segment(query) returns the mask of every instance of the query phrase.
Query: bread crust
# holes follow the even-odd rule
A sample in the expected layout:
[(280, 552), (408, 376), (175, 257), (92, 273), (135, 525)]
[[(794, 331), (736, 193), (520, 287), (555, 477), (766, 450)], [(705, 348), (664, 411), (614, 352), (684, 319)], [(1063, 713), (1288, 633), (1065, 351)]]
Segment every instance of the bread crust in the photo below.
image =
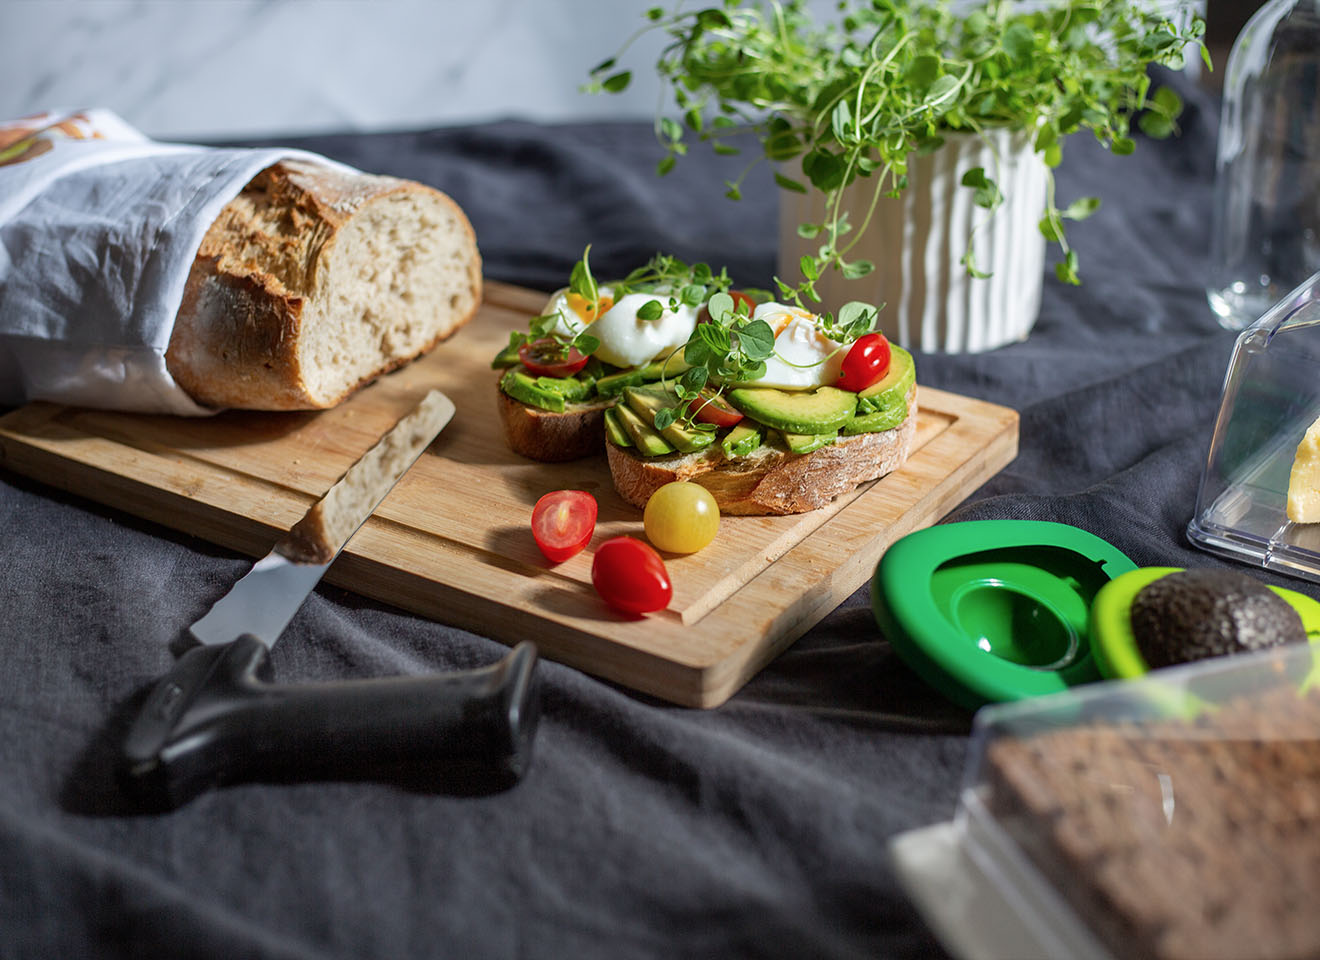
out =
[(750, 457), (729, 460), (716, 444), (694, 454), (665, 458), (642, 458), (629, 449), (606, 443), (607, 455), (616, 490), (627, 503), (643, 509), (653, 492), (668, 481), (694, 481), (710, 490), (723, 515), (777, 515), (801, 513), (823, 507), (845, 492), (899, 468), (908, 456), (915, 433), (917, 416), (916, 387), (907, 396), (908, 415), (900, 425), (890, 430), (837, 438), (835, 443), (807, 454), (793, 454), (777, 442), (766, 444)]
[[(167, 369), (196, 401), (213, 406), (276, 410), (325, 408), (334, 405), (366, 383), (428, 351), (473, 318), (481, 300), (481, 263), (472, 227), (458, 205), (441, 192), (421, 184), (391, 177), (347, 174), (309, 163), (286, 161), (260, 172), (209, 227), (192, 265), (166, 355)], [(304, 370), (299, 352), (309, 305), (325, 289), (328, 258), (345, 226), (354, 218), (393, 198), (414, 196), (447, 212), (458, 233), (454, 240), (464, 258), (461, 289), (449, 300), (458, 306), (447, 315), (422, 318), (429, 333), (416, 349), (393, 352), (383, 346), (379, 360), (362, 375), (349, 377), (320, 392), (311, 383), (312, 371)], [(338, 322), (354, 323), (358, 317), (337, 317)]]
[(509, 396), (496, 385), (499, 417), (505, 441), (514, 452), (530, 459), (546, 462), (559, 462), (577, 459), (600, 452), (605, 439), (604, 412), (613, 402), (569, 404), (563, 413), (545, 410), (521, 402)]

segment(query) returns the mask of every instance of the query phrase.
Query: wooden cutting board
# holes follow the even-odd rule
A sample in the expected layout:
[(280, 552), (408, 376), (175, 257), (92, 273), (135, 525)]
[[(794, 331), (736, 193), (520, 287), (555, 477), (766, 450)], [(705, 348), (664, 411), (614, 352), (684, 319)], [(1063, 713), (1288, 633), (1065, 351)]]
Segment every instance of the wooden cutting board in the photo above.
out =
[(330, 485), (430, 388), (443, 389), (458, 406), (456, 417), (347, 546), (326, 577), (343, 588), (505, 642), (533, 639), (545, 656), (684, 706), (711, 707), (725, 701), (765, 664), (868, 580), (885, 549), (897, 538), (937, 521), (1017, 455), (1018, 415), (1009, 409), (939, 390), (919, 388), (919, 421), (913, 453), (904, 467), (812, 513), (787, 517), (725, 517), (715, 542), (695, 555), (666, 558), (675, 593), (670, 609), (635, 620), (615, 614), (599, 600), (590, 583), (591, 548), (559, 566), (545, 561), (529, 534), (530, 509), (542, 493), (561, 488), (588, 489), (600, 502), (595, 544), (620, 533), (644, 537), (640, 513), (615, 495), (604, 455), (556, 466), (531, 462), (509, 452), (500, 438), (491, 356), (544, 305), (544, 294), (492, 282), (474, 322), (426, 357), (376, 382), (335, 409), (314, 413), (225, 412), (209, 420), (127, 414), (34, 403), (0, 418), (0, 464), (18, 473), (255, 557), (263, 555)]

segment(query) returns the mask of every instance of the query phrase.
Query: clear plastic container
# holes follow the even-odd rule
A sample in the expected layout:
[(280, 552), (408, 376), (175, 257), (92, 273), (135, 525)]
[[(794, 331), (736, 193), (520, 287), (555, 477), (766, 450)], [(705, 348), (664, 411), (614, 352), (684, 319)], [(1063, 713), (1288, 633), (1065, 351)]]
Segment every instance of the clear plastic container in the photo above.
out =
[(1236, 41), (1227, 65), (1217, 154), (1215, 199), (1210, 272), (1207, 281), (1207, 300), (1225, 328), (1240, 330), (1259, 316), (1287, 290), (1320, 267), (1320, 0), (1269, 0), (1251, 17)]
[(959, 841), (982, 877), (1003, 899), (1043, 956), (1099, 960), (1110, 958), (1320, 957), (1320, 679), (1314, 646), (1298, 645), (1246, 656), (1219, 658), (1154, 673), (1141, 680), (1093, 685), (1057, 695), (980, 710), (956, 825)]
[(1195, 511), (1187, 529), (1188, 539), (1198, 547), (1249, 564), (1320, 582), (1320, 524), (1293, 524), (1286, 516), (1286, 500), (1290, 473), (1298, 445), (1308, 426), (1320, 416), (1320, 274), (1315, 274), (1239, 335), (1227, 370), (1220, 407), (1198, 493)]

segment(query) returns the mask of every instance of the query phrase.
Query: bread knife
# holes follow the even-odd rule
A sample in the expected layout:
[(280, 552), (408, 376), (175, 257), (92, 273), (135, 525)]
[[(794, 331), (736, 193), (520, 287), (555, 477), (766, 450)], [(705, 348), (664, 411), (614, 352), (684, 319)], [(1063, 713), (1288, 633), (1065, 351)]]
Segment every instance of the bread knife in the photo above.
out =
[(293, 528), (188, 630), (197, 643), (179, 657), (173, 670), (154, 685), (124, 738), (119, 770), (126, 789), (137, 802), (167, 808), (181, 805), (211, 787), (233, 782), (344, 779), (471, 780), (506, 785), (518, 780), (528, 764), (539, 713), (534, 673), (537, 655), (533, 644), (522, 642), (497, 663), (480, 669), (435, 675), (299, 684), (274, 684), (268, 652), (340, 551), (455, 413), (453, 403), (442, 393), (433, 390), (342, 476)]

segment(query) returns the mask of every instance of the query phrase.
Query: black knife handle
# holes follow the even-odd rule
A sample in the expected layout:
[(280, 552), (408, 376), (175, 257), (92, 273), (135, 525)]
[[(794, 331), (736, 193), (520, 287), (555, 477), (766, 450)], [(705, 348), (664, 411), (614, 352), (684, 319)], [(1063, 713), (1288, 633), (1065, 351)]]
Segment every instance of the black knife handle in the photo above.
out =
[(245, 635), (227, 644), (195, 647), (179, 658), (174, 669), (154, 686), (124, 739), (121, 769), (126, 788), (137, 802), (164, 807), (179, 806), (210, 787), (240, 781), (398, 779), (425, 785), (429, 780), (452, 787), (510, 785), (526, 771), (539, 715), (534, 669), (537, 657), (533, 644), (521, 643), (496, 664), (473, 670), (433, 675), (285, 685), (273, 683), (267, 647), (254, 636)]

